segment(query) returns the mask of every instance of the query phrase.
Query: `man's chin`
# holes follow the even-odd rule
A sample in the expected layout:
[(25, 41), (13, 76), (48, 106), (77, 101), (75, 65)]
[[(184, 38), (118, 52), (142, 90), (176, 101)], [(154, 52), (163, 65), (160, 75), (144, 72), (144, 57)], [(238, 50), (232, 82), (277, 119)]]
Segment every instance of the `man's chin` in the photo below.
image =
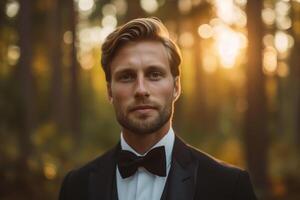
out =
[(122, 127), (135, 134), (142, 135), (152, 134), (155, 133), (165, 126), (165, 125), (170, 119), (172, 115), (172, 114), (171, 110), (167, 110), (164, 112), (151, 112), (144, 114), (133, 112), (128, 113), (127, 116), (117, 115), (117, 119), (119, 123)]
[(141, 110), (135, 111), (129, 114), (132, 116), (130, 116), (131, 120), (137, 120), (141, 121), (150, 120), (159, 116), (156, 115), (158, 114), (153, 111), (155, 110), (149, 109), (147, 110)]
[(154, 133), (158, 131), (164, 124), (156, 123), (158, 122), (154, 119), (146, 118), (148, 119), (138, 119), (130, 120), (132, 121), (125, 124), (123, 124), (123, 127), (136, 134), (141, 135), (146, 135)]

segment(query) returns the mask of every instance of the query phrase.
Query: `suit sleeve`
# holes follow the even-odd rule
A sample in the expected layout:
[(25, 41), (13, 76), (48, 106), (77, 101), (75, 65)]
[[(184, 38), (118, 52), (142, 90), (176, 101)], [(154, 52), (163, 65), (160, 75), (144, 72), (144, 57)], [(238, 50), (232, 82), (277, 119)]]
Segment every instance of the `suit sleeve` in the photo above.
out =
[(239, 174), (239, 176), (236, 185), (235, 198), (233, 199), (238, 200), (257, 200), (257, 198), (254, 192), (254, 191), (249, 175), (246, 171), (241, 171)]
[(65, 177), (62, 184), (59, 195), (59, 200), (65, 200), (69, 199), (67, 197), (67, 193), (68, 183), (70, 178), (71, 172), (69, 172)]

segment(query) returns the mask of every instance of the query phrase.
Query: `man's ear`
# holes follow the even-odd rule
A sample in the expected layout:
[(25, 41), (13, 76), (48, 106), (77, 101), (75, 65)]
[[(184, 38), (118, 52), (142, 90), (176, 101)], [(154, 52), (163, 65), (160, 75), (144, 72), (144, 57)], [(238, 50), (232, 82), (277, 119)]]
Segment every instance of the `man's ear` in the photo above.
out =
[(112, 103), (113, 101), (112, 93), (111, 86), (111, 85), (108, 81), (106, 85), (107, 87), (107, 93), (109, 102)]
[(181, 88), (180, 77), (178, 76), (174, 78), (174, 84), (173, 97), (175, 101), (178, 99), (181, 93)]

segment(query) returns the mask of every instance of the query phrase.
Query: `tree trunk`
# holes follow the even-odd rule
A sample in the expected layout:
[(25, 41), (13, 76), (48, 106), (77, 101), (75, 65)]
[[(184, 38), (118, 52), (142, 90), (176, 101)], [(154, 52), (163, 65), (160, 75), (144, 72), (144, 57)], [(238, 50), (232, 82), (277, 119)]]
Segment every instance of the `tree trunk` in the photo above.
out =
[(128, 21), (136, 18), (145, 17), (146, 13), (143, 10), (140, 5), (140, 0), (128, 0), (127, 3), (127, 13), (125, 18), (125, 22), (129, 22)]
[(52, 75), (52, 86), (51, 91), (52, 117), (56, 125), (60, 129), (65, 127), (65, 111), (63, 91), (62, 70), (62, 49), (61, 45), (62, 41), (61, 14), (61, 1), (57, 0), (53, 0), (49, 18), (50, 20), (50, 37), (49, 41), (51, 41), (50, 45), (51, 47), (50, 52)]
[(76, 39), (77, 38), (76, 33), (77, 16), (77, 12), (74, 6), (74, 2), (73, 0), (69, 0), (68, 3), (69, 3), (70, 13), (70, 20), (71, 30), (73, 38), (71, 54), (71, 63), (70, 72), (71, 76), (70, 87), (70, 125), (71, 131), (74, 137), (75, 143), (75, 148), (79, 145), (80, 141), (80, 131), (81, 133), (80, 126), (80, 112), (79, 81), (79, 68), (77, 60)]
[(198, 29), (199, 24), (201, 21), (201, 17), (194, 16), (193, 19), (194, 21), (192, 31), (193, 37), (195, 42), (193, 47), (194, 59), (194, 106), (192, 118), (194, 120), (194, 124), (198, 126), (199, 127), (202, 133), (203, 130), (207, 130), (208, 127), (210, 123), (207, 119), (207, 109), (205, 99), (205, 84), (203, 66), (202, 67), (201, 41), (199, 37), (197, 29)]
[(19, 152), (19, 156), (17, 170), (18, 178), (19, 182), (20, 190), (25, 192), (26, 196), (30, 197), (30, 191), (27, 189), (30, 187), (28, 174), (29, 174), (28, 160), (32, 151), (32, 145), (30, 139), (32, 133), (35, 126), (36, 118), (35, 105), (35, 95), (33, 83), (33, 75), (31, 70), (32, 60), (32, 38), (31, 5), (31, 0), (20, 0), (19, 24), (20, 50), (21, 53), (19, 63), (19, 72), (20, 89), (21, 117), (21, 125), (19, 133), (18, 131)]
[(269, 147), (269, 140), (266, 127), (268, 122), (267, 119), (267, 108), (265, 88), (265, 80), (262, 69), (262, 44), (263, 28), (261, 16), (262, 5), (262, 1), (258, 0), (251, 1), (248, 1), (246, 8), (248, 23), (247, 22), (248, 34), (248, 60), (246, 72), (247, 75), (246, 86), (247, 91), (246, 96), (248, 104), (248, 107), (245, 113), (245, 146), (247, 163), (256, 187), (259, 192), (267, 191), (268, 187), (268, 174), (267, 176), (268, 162), (267, 155)]
[[(296, 146), (298, 147), (298, 151), (300, 152), (300, 68), (299, 59), (300, 53), (299, 55), (300, 49), (300, 36), (299, 31), (297, 32), (295, 27), (297, 27), (298, 26), (293, 26), (294, 28), (291, 29), (291, 35), (293, 36), (294, 40), (294, 45), (291, 53), (290, 60), (290, 82), (289, 86), (293, 89), (292, 90), (291, 92), (295, 95), (291, 96), (296, 99), (293, 102), (293, 106), (295, 106), (292, 111), (293, 115), (292, 114), (291, 120), (293, 120), (292, 124), (294, 125), (295, 135)], [(298, 22), (300, 21), (300, 13), (299, 15), (300, 6), (295, 2), (291, 2), (292, 12), (291, 10), (291, 15), (292, 21), (294, 25)]]
[(296, 84), (295, 88), (297, 89), (296, 94), (297, 94), (296, 101), (296, 112), (295, 123), (294, 123), (296, 126), (296, 138), (295, 136), (296, 141), (296, 145), (298, 148), (299, 153), (300, 151), (300, 91), (299, 93), (300, 87), (300, 68), (299, 61), (300, 43), (299, 39), (296, 40), (299, 40), (295, 42), (295, 44), (292, 55), (291, 60), (291, 72), (292, 70), (295, 72), (293, 76), (295, 76), (293, 79)]

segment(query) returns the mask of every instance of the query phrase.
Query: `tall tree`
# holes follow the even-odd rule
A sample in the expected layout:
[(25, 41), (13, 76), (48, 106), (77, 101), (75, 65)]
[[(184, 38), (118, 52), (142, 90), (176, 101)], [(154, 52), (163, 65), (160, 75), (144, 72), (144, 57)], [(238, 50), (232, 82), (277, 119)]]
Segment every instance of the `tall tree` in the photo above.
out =
[(267, 157), (269, 145), (269, 140), (267, 130), (267, 108), (265, 88), (265, 78), (262, 69), (262, 45), (263, 27), (261, 15), (262, 7), (262, 0), (253, 0), (247, 2), (246, 10), (247, 14), (248, 41), (248, 57), (246, 73), (246, 89), (247, 91), (246, 96), (248, 104), (248, 107), (245, 113), (245, 149), (248, 166), (254, 180), (254, 182), (258, 189), (258, 192), (267, 191), (268, 185), (268, 177), (267, 173), (268, 165)]
[(124, 20), (126, 21), (124, 22), (126, 22), (132, 19), (136, 18), (145, 17), (146, 14), (141, 7), (140, 2), (140, 0), (127, 0), (127, 13)]
[[(5, 12), (5, 7), (7, 6), (5, 6), (7, 2), (5, 1), (1, 1), (0, 4), (0, 25), (1, 29), (5, 26), (7, 22), (6, 23), (5, 17), (6, 19)], [(1, 34), (0, 36), (2, 36), (2, 30), (0, 34)]]
[(63, 91), (62, 68), (62, 52), (61, 48), (62, 38), (62, 28), (61, 9), (62, 3), (58, 0), (52, 0), (51, 3), (49, 22), (50, 22), (49, 39), (51, 47), (49, 50), (51, 61), (50, 59), (52, 74), (52, 86), (51, 90), (52, 112), (52, 116), (54, 121), (58, 128), (63, 128), (65, 121), (65, 111)]
[(292, 8), (291, 16), (294, 26), (292, 26), (291, 33), (294, 39), (294, 45), (291, 53), (290, 62), (290, 69), (291, 73), (290, 78), (291, 82), (290, 85), (293, 89), (296, 96), (294, 96), (297, 102), (295, 102), (296, 110), (295, 117), (292, 117), (292, 121), (294, 118), (295, 120), (293, 124), (297, 127), (295, 127), (296, 133), (295, 140), (296, 138), (296, 144), (298, 148), (298, 149), (300, 153), (300, 91), (299, 93), (300, 85), (300, 66), (299, 62), (300, 42), (300, 31), (295, 27), (299, 27), (297, 25), (300, 21), (300, 4), (294, 1), (290, 3)]
[(20, 182), (21, 189), (23, 189), (28, 192), (27, 196), (30, 196), (30, 191), (25, 187), (29, 187), (27, 182), (29, 177), (25, 177), (28, 173), (29, 169), (28, 163), (29, 157), (32, 152), (31, 135), (36, 125), (35, 96), (34, 88), (33, 83), (33, 75), (31, 67), (32, 65), (32, 22), (31, 17), (32, 9), (31, 0), (20, 0), (19, 25), (19, 38), (20, 50), (19, 71), (20, 91), (21, 115), (21, 125), (19, 133), (18, 131), (19, 153), (18, 166), (17, 168), (18, 178)]
[(211, 121), (213, 119), (208, 119), (208, 111), (207, 104), (205, 96), (206, 95), (205, 76), (202, 63), (203, 59), (202, 49), (201, 45), (202, 41), (198, 34), (198, 29), (199, 25), (205, 22), (209, 16), (210, 11), (211, 7), (208, 3), (202, 3), (193, 7), (188, 17), (193, 20), (193, 24), (191, 32), (192, 32), (194, 40), (193, 50), (194, 56), (194, 99), (195, 97), (194, 106), (194, 112), (192, 118), (194, 120), (195, 124), (199, 126), (200, 130), (204, 130), (207, 131), (211, 123), (216, 124)]
[(77, 18), (77, 11), (75, 7), (74, 2), (73, 0), (68, 0), (67, 7), (69, 8), (70, 18), (70, 29), (72, 33), (72, 38), (73, 40), (71, 46), (71, 57), (70, 76), (71, 74), (70, 81), (70, 100), (69, 98), (70, 105), (69, 110), (70, 108), (70, 125), (71, 131), (74, 136), (75, 141), (77, 145), (80, 143), (80, 110), (80, 105), (79, 84), (79, 66), (77, 60), (76, 38), (77, 38), (76, 30)]

